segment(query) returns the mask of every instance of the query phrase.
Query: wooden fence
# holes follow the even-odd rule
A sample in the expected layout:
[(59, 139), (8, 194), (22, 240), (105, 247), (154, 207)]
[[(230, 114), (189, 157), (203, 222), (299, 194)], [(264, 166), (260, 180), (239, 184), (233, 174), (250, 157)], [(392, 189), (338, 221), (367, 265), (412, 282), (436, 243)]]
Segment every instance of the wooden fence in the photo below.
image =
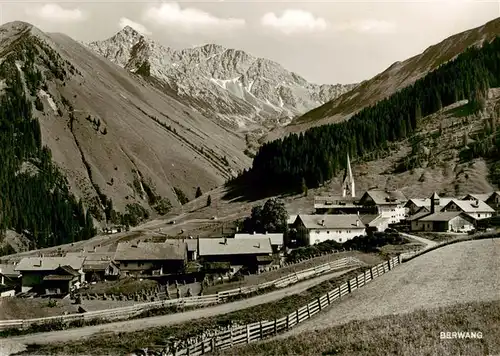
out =
[(226, 331), (223, 331), (213, 336), (194, 343), (187, 342), (188, 346), (184, 348), (176, 350), (167, 350), (166, 354), (170, 356), (198, 356), (211, 352), (224, 350), (235, 346), (265, 339), (286, 331), (302, 322), (306, 321), (336, 301), (357, 289), (362, 287), (374, 279), (388, 272), (401, 263), (401, 256), (397, 256), (366, 271), (351, 279), (340, 286), (307, 304), (288, 315), (281, 318), (269, 321), (267, 320), (236, 327)]
[(361, 265), (364, 263), (355, 258), (347, 257), (312, 268), (291, 274), (287, 276), (265, 283), (248, 287), (239, 288), (227, 291), (223, 291), (211, 295), (187, 297), (136, 304), (132, 306), (109, 309), (82, 313), (32, 319), (6, 320), (0, 320), (0, 330), (13, 328), (20, 329), (25, 329), (35, 324), (43, 324), (60, 322), (65, 323), (71, 323), (80, 321), (103, 320), (109, 321), (136, 317), (150, 310), (164, 308), (178, 308), (213, 305), (227, 302), (229, 297), (233, 297), (253, 293), (257, 291), (273, 287), (282, 288), (306, 279), (314, 277), (335, 270), (352, 266)]

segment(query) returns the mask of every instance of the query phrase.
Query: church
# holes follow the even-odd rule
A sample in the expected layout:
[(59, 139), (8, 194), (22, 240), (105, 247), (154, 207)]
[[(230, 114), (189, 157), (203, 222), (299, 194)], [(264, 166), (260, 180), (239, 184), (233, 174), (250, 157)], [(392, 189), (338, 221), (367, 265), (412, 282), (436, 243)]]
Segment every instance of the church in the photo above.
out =
[(370, 225), (376, 225), (376, 230), (381, 231), (385, 230), (389, 225), (397, 223), (405, 219), (405, 205), (408, 200), (402, 192), (397, 190), (393, 191), (378, 189), (371, 189), (358, 196), (356, 194), (355, 183), (350, 161), (349, 155), (347, 155), (346, 166), (342, 184), (342, 195), (320, 196), (314, 198), (314, 208), (315, 214), (339, 214), (376, 215), (378, 218), (372, 221)]

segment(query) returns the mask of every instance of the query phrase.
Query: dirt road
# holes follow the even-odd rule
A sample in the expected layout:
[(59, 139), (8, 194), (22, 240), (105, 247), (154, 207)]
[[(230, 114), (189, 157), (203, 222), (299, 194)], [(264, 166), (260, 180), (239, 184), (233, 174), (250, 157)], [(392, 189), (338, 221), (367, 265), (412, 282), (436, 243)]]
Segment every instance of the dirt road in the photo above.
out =
[(6, 356), (24, 349), (26, 344), (45, 344), (50, 343), (65, 342), (91, 336), (97, 334), (113, 332), (130, 332), (159, 326), (163, 326), (186, 322), (190, 320), (219, 315), (278, 300), (290, 295), (301, 293), (309, 288), (329, 279), (339, 276), (358, 267), (353, 268), (339, 272), (332, 273), (324, 275), (293, 285), (293, 286), (243, 300), (202, 309), (162, 316), (125, 321), (106, 324), (45, 333), (39, 333), (16, 337), (0, 339), (0, 356)]
[(372, 319), (378, 316), (407, 313), (423, 308), (431, 308), (475, 301), (500, 300), (500, 238), (462, 242), (437, 249), (399, 266), (392, 271), (378, 278), (366, 286), (356, 291), (328, 309), (286, 333), (277, 337), (280, 338), (347, 323), (354, 320)]

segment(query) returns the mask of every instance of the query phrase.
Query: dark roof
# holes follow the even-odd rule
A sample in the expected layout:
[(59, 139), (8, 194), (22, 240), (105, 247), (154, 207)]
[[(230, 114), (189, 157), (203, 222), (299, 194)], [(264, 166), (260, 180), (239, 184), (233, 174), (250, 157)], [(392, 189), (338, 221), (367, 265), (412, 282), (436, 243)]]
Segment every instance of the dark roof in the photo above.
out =
[(432, 214), (428, 214), (428, 215), (418, 220), (423, 221), (429, 221), (433, 222), (438, 221), (449, 221), (458, 216), (463, 215), (465, 215), (461, 212), (439, 212)]
[(64, 273), (71, 276), (79, 276), (79, 272), (75, 270), (70, 266), (59, 266), (55, 271), (55, 272)]
[(374, 189), (376, 190), (369, 190), (364, 194), (371, 197), (371, 199), (376, 203), (374, 204), (378, 205), (399, 204), (408, 200), (404, 194), (400, 190), (393, 191)]
[(187, 257), (187, 244), (180, 240), (168, 240), (163, 243), (140, 242), (136, 244), (130, 243), (118, 243), (114, 259), (117, 261), (141, 261), (164, 260), (185, 260)]
[(428, 215), (430, 215), (430, 212), (419, 212), (407, 218), (406, 220), (411, 221), (418, 220)]
[(361, 220), (363, 224), (368, 225), (371, 223), (381, 215), (372, 214), (374, 215), (360, 215), (360, 220)]

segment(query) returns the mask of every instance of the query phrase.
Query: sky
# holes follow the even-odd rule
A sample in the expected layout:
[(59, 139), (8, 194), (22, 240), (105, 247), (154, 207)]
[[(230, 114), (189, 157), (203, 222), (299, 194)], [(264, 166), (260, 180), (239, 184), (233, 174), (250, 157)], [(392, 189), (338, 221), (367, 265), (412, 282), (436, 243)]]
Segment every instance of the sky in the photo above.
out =
[(373, 1), (337, 1), (333, 0), (313, 1), (222, 0), (189, 2), (183, 1), (91, 1), (75, 0), (50, 2), (21, 0), (0, 0), (0, 24), (17, 20), (29, 22), (48, 32), (62, 32), (77, 40), (85, 42), (109, 38), (127, 24), (160, 43), (173, 48), (184, 48), (213, 42), (229, 48), (241, 49), (255, 56), (271, 59), (302, 76), (309, 81), (317, 84), (355, 83), (368, 79), (381, 72), (395, 62), (404, 60), (423, 51), (428, 47), (452, 35), (481, 25), (500, 16), (500, 0), (438, 0), (416, 1), (401, 0)]

